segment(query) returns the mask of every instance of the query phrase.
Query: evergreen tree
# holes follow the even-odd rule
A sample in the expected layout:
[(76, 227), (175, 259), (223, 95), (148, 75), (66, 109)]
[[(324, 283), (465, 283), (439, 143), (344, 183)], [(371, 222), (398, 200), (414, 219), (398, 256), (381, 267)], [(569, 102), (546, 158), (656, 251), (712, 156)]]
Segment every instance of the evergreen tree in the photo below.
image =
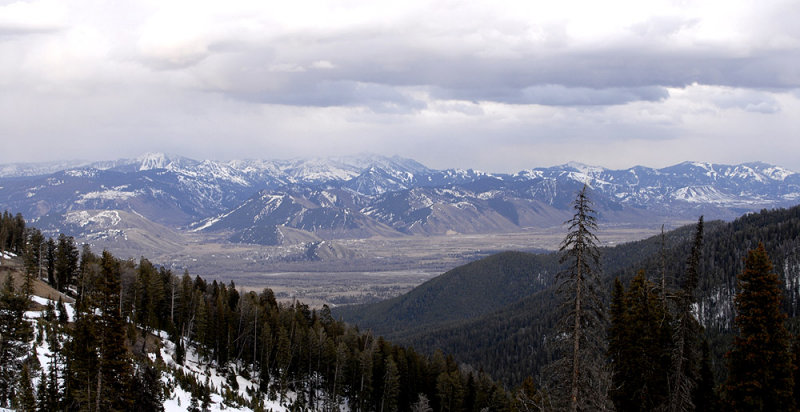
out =
[(145, 411), (163, 411), (164, 393), (160, 379), (161, 374), (158, 368), (146, 361), (137, 362), (136, 372), (133, 380), (132, 391), (133, 392), (132, 399), (136, 407)]
[(609, 349), (614, 370), (613, 380), (614, 384), (611, 396), (617, 409), (621, 411), (645, 411), (663, 409), (668, 403), (668, 372), (671, 362), (671, 333), (668, 314), (664, 310), (657, 285), (646, 280), (642, 271), (632, 280), (620, 308), (617, 284), (612, 301), (612, 323), (609, 336)]
[(710, 350), (708, 340), (704, 339), (702, 347), (702, 358), (700, 368), (699, 378), (693, 394), (693, 401), (697, 411), (716, 412), (719, 408), (719, 400), (714, 388), (714, 377), (711, 366)]
[(143, 258), (140, 261), (137, 272), (136, 285), (135, 283), (137, 301), (135, 305), (136, 309), (136, 318), (143, 331), (143, 337), (142, 352), (144, 352), (148, 331), (160, 327), (159, 310), (159, 305), (164, 298), (164, 293), (162, 280), (160, 275), (154, 266), (147, 259)]
[(430, 403), (427, 397), (424, 393), (418, 394), (418, 399), (411, 407), (411, 412), (434, 412), (430, 405)]
[(24, 257), (26, 273), (40, 277), (43, 266), (46, 242), (41, 232), (35, 228), (30, 228), (27, 238), (28, 239)]
[(600, 271), (597, 238), (594, 233), (597, 229), (595, 213), (585, 184), (573, 203), (574, 215), (568, 222), (568, 232), (560, 247), (561, 262), (569, 264), (567, 270), (557, 274), (557, 292), (562, 302), (561, 307), (563, 314), (559, 320), (556, 343), (556, 352), (560, 358), (550, 365), (547, 373), (554, 381), (550, 389), (556, 407), (571, 410), (608, 410), (610, 405), (607, 392), (611, 382), (608, 368), (605, 362), (606, 346), (606, 323), (599, 281)]
[(676, 294), (676, 307), (674, 333), (674, 343), (672, 359), (670, 390), (672, 391), (670, 398), (669, 410), (673, 412), (688, 410), (693, 408), (692, 395), (698, 378), (699, 368), (700, 337), (702, 328), (691, 311), (696, 299), (695, 295), (700, 276), (699, 268), (703, 237), (704, 224), (702, 215), (698, 221), (690, 255), (687, 261), (682, 287)]
[(5, 253), (8, 249), (7, 245), (7, 241), (9, 234), (8, 229), (2, 220), (0, 220), (0, 266), (2, 266), (5, 259), (6, 254)]
[(793, 410), (795, 406), (793, 396), (793, 369), (790, 348), (790, 336), (784, 325), (786, 316), (781, 310), (783, 295), (779, 277), (773, 271), (773, 267), (762, 243), (748, 254), (743, 272), (738, 276), (738, 291), (735, 301), (737, 312), (735, 323), (739, 333), (734, 339), (733, 347), (727, 356), (729, 363), (729, 375), (725, 387), (727, 403), (731, 410), (744, 411), (779, 411)]
[(34, 335), (29, 323), (23, 317), (28, 304), (27, 298), (14, 288), (12, 275), (8, 273), (0, 291), (0, 406), (8, 406), (9, 402), (13, 400), (17, 381), (23, 369), (23, 363), (28, 353), (27, 345)]
[(46, 412), (57, 409), (57, 405), (53, 405), (51, 406), (48, 402), (47, 392), (48, 380), (48, 374), (42, 373), (38, 384), (36, 393), (37, 399), (37, 411)]
[(74, 284), (79, 260), (79, 253), (72, 237), (68, 237), (64, 234), (60, 234), (57, 245), (55, 257), (56, 287), (59, 291), (65, 292), (67, 287)]
[(94, 307), (90, 305), (91, 300), (87, 295), (76, 303), (75, 317), (72, 327), (69, 331), (70, 338), (64, 346), (64, 356), (67, 362), (67, 383), (65, 405), (71, 410), (84, 410), (93, 409), (91, 406), (96, 398), (97, 371), (99, 362), (97, 317), (94, 311)]
[(18, 385), (16, 405), (16, 410), (23, 412), (32, 412), (36, 411), (36, 401), (28, 365), (23, 365)]
[(130, 388), (132, 372), (127, 349), (125, 345), (126, 323), (120, 312), (120, 264), (108, 251), (104, 251), (101, 260), (101, 271), (100, 282), (98, 286), (98, 308), (101, 314), (99, 321), (100, 352), (96, 394), (98, 410), (112, 408), (118, 410), (123, 410), (130, 406)]
[(57, 247), (54, 240), (51, 236), (47, 241), (45, 247), (45, 260), (48, 284), (54, 288), (56, 284), (55, 277), (55, 269), (56, 253)]
[(398, 409), (397, 399), (400, 391), (399, 383), (398, 368), (391, 356), (387, 356), (385, 363), (385, 372), (383, 384), (383, 393), (380, 412), (395, 411)]
[(436, 389), (440, 404), (440, 410), (450, 412), (460, 410), (464, 394), (464, 389), (461, 380), (461, 375), (455, 371), (449, 372), (445, 371), (440, 374), (436, 381)]
[(95, 288), (95, 286), (98, 282), (100, 269), (99, 264), (100, 258), (92, 252), (88, 244), (84, 244), (81, 253), (77, 284), (77, 293), (78, 297), (77, 301), (79, 302), (86, 296), (91, 295)]

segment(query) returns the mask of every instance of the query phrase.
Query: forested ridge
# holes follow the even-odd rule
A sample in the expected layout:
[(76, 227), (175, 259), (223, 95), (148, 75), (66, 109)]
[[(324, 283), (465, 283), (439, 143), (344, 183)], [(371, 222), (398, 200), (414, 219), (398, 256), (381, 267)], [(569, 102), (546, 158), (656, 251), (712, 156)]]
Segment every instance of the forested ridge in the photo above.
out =
[[(137, 262), (117, 259), (107, 251), (97, 254), (84, 245), (81, 252), (69, 236), (46, 240), (37, 229), (23, 227), (25, 242), (8, 248), (20, 254), (1, 265), (6, 281), (0, 295), (0, 313), (3, 317), (2, 354), (4, 362), (0, 366), (0, 405), (23, 410), (159, 410), (176, 386), (193, 394), (188, 410), (208, 408), (212, 392), (221, 395), (224, 405), (261, 411), (268, 400), (293, 410), (446, 410), (450, 411), (515, 410), (517, 402), (514, 392), (496, 383), (485, 373), (460, 367), (454, 358), (439, 351), (427, 356), (335, 320), (326, 306), (317, 311), (300, 302), (278, 303), (271, 290), (241, 293), (233, 283), (210, 282), (187, 273), (178, 275), (143, 258)], [(71, 303), (49, 301), (40, 318), (30, 319), (24, 314), (37, 306), (29, 300), (35, 285), (51, 282)], [(219, 387), (182, 367), (189, 352), (197, 355), (198, 363), (226, 372), (228, 380)], [(255, 384), (242, 395), (236, 376), (243, 376)], [(44, 366), (35, 353), (37, 347), (47, 347), (49, 360)], [(175, 348), (165, 363), (160, 347)], [(49, 244), (56, 244), (54, 254), (43, 253)], [(63, 253), (56, 252), (62, 242)]]
[[(421, 309), (446, 310), (447, 305), (421, 299), (409, 300), (410, 296), (428, 296), (446, 302), (457, 299), (444, 293), (439, 297), (424, 290), (430, 285), (424, 284), (408, 294), (383, 303), (336, 309), (334, 313), (361, 326), (386, 335), (397, 342), (409, 345), (424, 353), (439, 349), (476, 368), (482, 368), (507, 385), (517, 385), (529, 376), (536, 376), (542, 368), (552, 360), (553, 355), (543, 343), (554, 328), (559, 316), (553, 286), (553, 277), (560, 269), (557, 254), (537, 255), (517, 252), (495, 255), (453, 270), (436, 279), (447, 283), (435, 285), (438, 290), (477, 296), (479, 308), (486, 301), (499, 308), (474, 317), (467, 317), (460, 314), (425, 314), (412, 322), (404, 317), (409, 311), (404, 307), (412, 304)], [(783, 309), (789, 314), (788, 327), (797, 332), (795, 319), (800, 301), (798, 281), (800, 277), (800, 206), (788, 209), (767, 210), (746, 215), (732, 222), (705, 222), (703, 240), (699, 256), (695, 309), (709, 343), (711, 364), (717, 383), (724, 381), (728, 371), (723, 355), (729, 350), (732, 339), (737, 276), (742, 270), (747, 252), (762, 242), (784, 287)], [(603, 284), (606, 289), (606, 305), (610, 304), (613, 281), (617, 277), (626, 286), (641, 270), (646, 278), (659, 287), (663, 270), (668, 288), (679, 288), (692, 247), (694, 226), (686, 226), (648, 239), (600, 249)], [(471, 290), (474, 279), (483, 278), (482, 283), (491, 282), (504, 267), (510, 269), (505, 278), (534, 279), (543, 285), (527, 296), (512, 301), (509, 293), (494, 295), (491, 290), (480, 287)], [(407, 329), (394, 328), (394, 317), (413, 325)], [(450, 321), (426, 323), (426, 319), (433, 319), (450, 315)]]

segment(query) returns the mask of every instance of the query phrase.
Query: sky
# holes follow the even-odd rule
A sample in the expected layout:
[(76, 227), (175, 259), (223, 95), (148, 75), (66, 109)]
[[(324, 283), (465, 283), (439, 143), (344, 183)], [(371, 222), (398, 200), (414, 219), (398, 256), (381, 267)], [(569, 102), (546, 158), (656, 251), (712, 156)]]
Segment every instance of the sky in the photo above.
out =
[(159, 151), (200, 159), (282, 159), (371, 153), (409, 157), (435, 168), (460, 167), (503, 173), (573, 161), (619, 169), (638, 165), (662, 167), (688, 160), (733, 164), (758, 160), (800, 171), (800, 6), (797, 1), (496, 1), (359, 1), (47, 0), (0, 2), (0, 163), (51, 161), (68, 159), (109, 160)]

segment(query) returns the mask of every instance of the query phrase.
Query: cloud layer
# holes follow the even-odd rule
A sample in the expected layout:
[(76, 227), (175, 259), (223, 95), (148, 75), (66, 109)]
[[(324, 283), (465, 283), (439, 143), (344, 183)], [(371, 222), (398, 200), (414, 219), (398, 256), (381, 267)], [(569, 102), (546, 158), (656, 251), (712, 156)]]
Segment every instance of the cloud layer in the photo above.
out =
[(81, 0), (0, 2), (0, 134), (6, 142), (0, 162), (132, 156), (144, 151), (164, 150), (201, 158), (318, 156), (368, 151), (414, 157), (434, 167), (477, 167), (500, 172), (573, 160), (615, 167), (643, 164), (660, 166), (689, 159), (729, 162), (764, 160), (800, 170), (797, 114), (800, 84), (800, 9), (790, 2), (604, 2), (568, 1), (543, 7), (537, 2), (376, 2), (124, 1), (105, 4)]

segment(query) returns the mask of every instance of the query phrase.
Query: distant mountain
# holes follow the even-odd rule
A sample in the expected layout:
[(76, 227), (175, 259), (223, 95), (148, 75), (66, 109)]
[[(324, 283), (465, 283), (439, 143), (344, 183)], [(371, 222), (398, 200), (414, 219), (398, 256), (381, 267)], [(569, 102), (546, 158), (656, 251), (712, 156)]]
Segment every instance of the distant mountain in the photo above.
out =
[(560, 224), (569, 215), (571, 199), (584, 183), (592, 187), (592, 196), (603, 223), (640, 225), (694, 219), (702, 213), (709, 218), (732, 219), (746, 212), (796, 204), (800, 199), (800, 174), (762, 162), (733, 165), (687, 162), (658, 170), (639, 166), (619, 171), (575, 163), (525, 170), (512, 174), (494, 174), (468, 169), (433, 170), (409, 158), (364, 155), (323, 159), (202, 161), (160, 153), (148, 153), (137, 158), (93, 163), (82, 162), (0, 165), (0, 209), (15, 210), (34, 219), (45, 219), (54, 231), (69, 225), (63, 218), (67, 213), (82, 210), (116, 210), (135, 213), (151, 221), (173, 228), (191, 228), (196, 231), (226, 233), (231, 241), (268, 244), (281, 243), (280, 228), (292, 229), (303, 238), (356, 238), (386, 236), (513, 232), (529, 227), (548, 227)]
[(359, 204), (365, 200), (355, 192), (339, 189), (317, 190), (305, 189), (281, 192), (261, 191), (228, 213), (199, 223), (192, 231), (225, 231), (232, 232), (231, 240), (237, 242), (273, 245), (282, 243), (281, 227), (293, 228), (316, 234), (324, 238), (364, 238), (374, 236), (393, 236), (399, 234), (391, 228), (361, 213)]
[[(593, 199), (603, 222), (610, 224), (650, 224), (662, 222), (693, 220), (701, 214), (711, 218), (732, 219), (746, 212), (795, 204), (800, 198), (800, 175), (778, 167), (757, 163), (734, 166), (687, 162), (664, 169), (634, 168), (618, 171), (572, 163), (560, 166), (527, 170), (514, 175), (490, 174), (469, 170), (423, 171), (416, 175), (409, 171), (388, 172), (375, 166), (346, 181), (329, 181), (325, 189), (291, 190), (291, 200), (297, 207), (277, 209), (275, 200), (288, 192), (268, 190), (249, 200), (247, 208), (237, 208), (234, 213), (213, 218), (215, 224), (203, 228), (210, 231), (234, 227), (238, 230), (257, 231), (258, 222), (268, 222), (270, 232), (280, 225), (311, 231), (324, 230), (328, 237), (360, 237), (374, 234), (377, 226), (385, 236), (389, 228), (404, 235), (437, 235), (455, 233), (493, 233), (518, 231), (528, 227), (548, 227), (560, 224), (570, 215), (570, 201), (584, 183), (591, 185)], [(347, 190), (349, 202), (325, 206), (316, 200), (321, 196), (341, 197), (343, 192), (331, 194), (332, 187)], [(349, 226), (344, 229), (341, 221), (347, 218)], [(308, 223), (312, 215), (313, 226)]]

